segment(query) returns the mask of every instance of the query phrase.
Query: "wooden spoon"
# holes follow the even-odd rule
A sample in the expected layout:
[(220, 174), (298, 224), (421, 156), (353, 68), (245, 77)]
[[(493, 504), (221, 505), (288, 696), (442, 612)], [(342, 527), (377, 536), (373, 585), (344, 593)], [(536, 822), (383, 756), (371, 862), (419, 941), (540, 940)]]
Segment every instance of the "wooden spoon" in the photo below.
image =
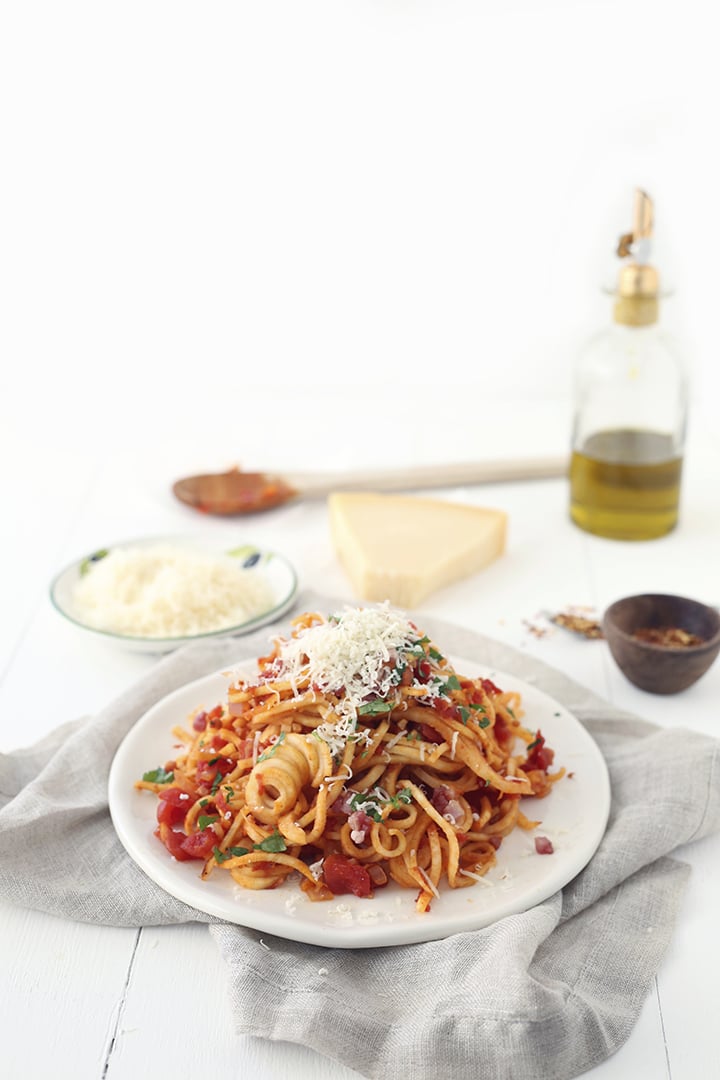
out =
[(486, 483), (555, 478), (567, 475), (568, 461), (564, 456), (541, 458), (435, 465), (345, 473), (319, 473), (274, 475), (241, 471), (237, 466), (223, 473), (199, 475), (180, 479), (173, 486), (173, 492), (180, 501), (202, 512), (229, 516), (271, 509), (297, 498), (322, 497), (333, 491), (367, 491), (378, 492), (450, 487)]

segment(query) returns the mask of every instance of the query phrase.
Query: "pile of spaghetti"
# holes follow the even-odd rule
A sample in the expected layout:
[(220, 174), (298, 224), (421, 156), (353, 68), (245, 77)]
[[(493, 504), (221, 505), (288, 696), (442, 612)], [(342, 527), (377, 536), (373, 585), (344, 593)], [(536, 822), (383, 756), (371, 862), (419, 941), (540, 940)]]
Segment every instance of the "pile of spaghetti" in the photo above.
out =
[(227, 701), (207, 711), (202, 707), (189, 718), (190, 731), (177, 727), (173, 733), (185, 746), (177, 758), (145, 774), (136, 786), (159, 795), (157, 837), (177, 860), (203, 859), (203, 879), (216, 870), (228, 871), (239, 885), (252, 889), (273, 888), (297, 871), (302, 889), (313, 899), (322, 900), (345, 892), (366, 898), (390, 880), (418, 892), (417, 910), (427, 912), (444, 879), (452, 889), (475, 884), (495, 862), (502, 841), (514, 828), (533, 829), (538, 823), (527, 819), (519, 806), (522, 796), (544, 797), (565, 772), (547, 773), (554, 756), (541, 733), (521, 726), (520, 695), (503, 692), (488, 679), (471, 679), (457, 673), (431, 640), (399, 611), (383, 606), (348, 609), (327, 618), (311, 612), (295, 620), (290, 638), (277, 638), (270, 654), (259, 659), (257, 675), (248, 679), (231, 674)]

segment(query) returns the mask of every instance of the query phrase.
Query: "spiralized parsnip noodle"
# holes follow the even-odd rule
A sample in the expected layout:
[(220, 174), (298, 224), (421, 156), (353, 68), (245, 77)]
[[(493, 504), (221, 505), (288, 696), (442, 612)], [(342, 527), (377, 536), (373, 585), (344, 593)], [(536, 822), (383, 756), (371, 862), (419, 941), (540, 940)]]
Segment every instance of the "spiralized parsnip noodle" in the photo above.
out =
[(401, 613), (383, 605), (349, 609), (328, 618), (309, 612), (294, 620), (291, 638), (276, 638), (271, 653), (259, 659), (256, 678), (233, 678), (224, 704), (192, 714), (189, 731), (177, 727), (173, 733), (186, 745), (182, 753), (135, 784), (159, 794), (157, 836), (177, 859), (203, 859), (203, 878), (216, 871), (228, 872), (239, 885), (251, 889), (273, 888), (295, 873), (300, 874), (300, 887), (317, 901), (348, 892), (367, 897), (390, 880), (417, 892), (416, 908), (424, 913), (445, 884), (452, 888), (472, 887), (494, 865), (502, 839), (517, 828), (535, 828), (520, 809), (522, 796), (545, 797), (566, 771), (548, 772), (554, 756), (540, 732), (523, 726), (520, 695), (500, 690), (490, 679), (471, 679), (455, 671), (434, 643)]

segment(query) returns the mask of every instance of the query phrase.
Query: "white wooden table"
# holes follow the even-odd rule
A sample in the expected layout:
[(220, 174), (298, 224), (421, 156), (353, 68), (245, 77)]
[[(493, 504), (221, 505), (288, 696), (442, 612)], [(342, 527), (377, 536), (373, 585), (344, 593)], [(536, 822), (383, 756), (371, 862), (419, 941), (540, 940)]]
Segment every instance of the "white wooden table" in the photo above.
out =
[[(218, 393), (212, 403), (213, 425), (200, 421), (205, 403), (189, 397), (169, 410), (133, 405), (58, 419), (51, 402), (38, 400), (32, 416), (7, 410), (3, 431), (5, 513), (0, 614), (0, 749), (28, 744), (65, 720), (99, 709), (154, 663), (153, 658), (118, 652), (65, 624), (49, 604), (47, 586), (54, 573), (72, 559), (118, 539), (200, 530), (273, 546), (295, 563), (302, 583), (353, 600), (349, 585), (331, 549), (324, 503), (302, 503), (242, 521), (203, 520), (172, 500), (170, 482), (187, 471), (225, 467), (240, 457), (245, 465), (304, 468), (442, 460), (563, 451), (567, 442), (568, 409), (563, 402), (495, 402), (481, 425), (458, 423), (450, 405), (422, 394), (398, 399), (393, 410), (378, 409), (378, 390), (310, 394), (293, 388), (277, 395), (270, 418), (256, 394), (239, 401)], [(349, 1080), (353, 1073), (301, 1047), (235, 1036), (226, 999), (224, 964), (203, 926), (135, 930), (88, 926), (0, 904), (0, 1021), (3, 1077), (28, 1080), (129, 1080), (158, 1072), (182, 1080), (204, 1076)], [(420, 610), (473, 627), (553, 664), (617, 704), (662, 725), (684, 725), (720, 736), (720, 662), (700, 683), (680, 696), (663, 698), (639, 692), (616, 670), (604, 643), (578, 640), (559, 630), (538, 639), (525, 626), (538, 612), (583, 603), (601, 610), (616, 597), (640, 591), (672, 591), (719, 603), (720, 510), (715, 475), (720, 453), (717, 427), (697, 414), (687, 457), (681, 525), (672, 536), (638, 546), (600, 540), (576, 530), (567, 518), (567, 484), (562, 480), (445, 492), (445, 496), (504, 508), (511, 514), (508, 554), (482, 574), (433, 595)], [(716, 1011), (720, 998), (719, 953), (720, 836), (678, 852), (694, 866), (675, 935), (632, 1036), (619, 1054), (590, 1073), (594, 1080), (701, 1080), (717, 1075)]]

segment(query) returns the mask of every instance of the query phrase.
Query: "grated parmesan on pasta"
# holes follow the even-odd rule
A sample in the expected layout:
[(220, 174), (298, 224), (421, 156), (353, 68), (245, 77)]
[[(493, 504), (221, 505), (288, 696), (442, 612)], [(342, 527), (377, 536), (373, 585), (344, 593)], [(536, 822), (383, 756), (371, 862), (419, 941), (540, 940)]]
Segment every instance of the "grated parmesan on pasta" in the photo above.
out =
[(232, 556), (207, 554), (168, 545), (157, 545), (152, 547), (130, 547), (111, 550), (105, 557), (93, 564), (75, 588), (74, 599), (80, 615), (87, 624), (97, 629), (138, 637), (160, 638), (189, 636), (230, 628), (263, 613), (273, 606), (274, 599), (270, 584), (252, 569), (243, 569)]

